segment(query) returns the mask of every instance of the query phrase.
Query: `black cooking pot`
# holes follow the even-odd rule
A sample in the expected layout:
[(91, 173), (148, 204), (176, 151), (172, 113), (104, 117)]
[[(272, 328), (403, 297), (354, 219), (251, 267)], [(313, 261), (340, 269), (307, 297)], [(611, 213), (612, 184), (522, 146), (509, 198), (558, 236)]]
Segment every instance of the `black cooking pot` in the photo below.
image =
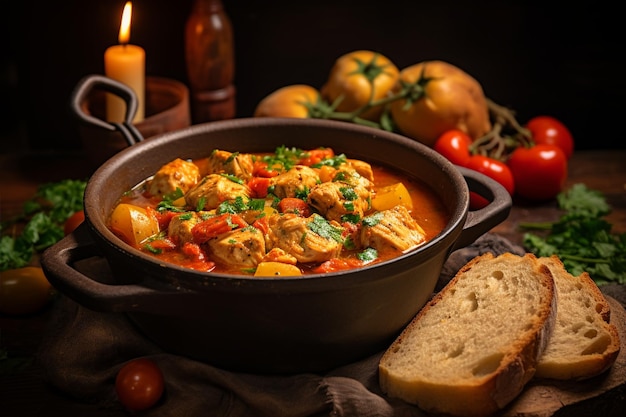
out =
[[(92, 310), (125, 313), (143, 334), (166, 350), (228, 369), (258, 373), (322, 372), (384, 350), (431, 296), (444, 263), (451, 252), (467, 245), (507, 218), (511, 205), (510, 195), (498, 183), (479, 173), (455, 166), (433, 150), (415, 141), (399, 135), (350, 123), (315, 119), (247, 118), (201, 124), (138, 141), (106, 161), (89, 179), (84, 198), (85, 221), (77, 230), (46, 251), (41, 258), (47, 277), (58, 290)], [(353, 158), (392, 167), (429, 185), (450, 211), (450, 220), (440, 234), (416, 250), (389, 261), (355, 270), (297, 277), (259, 278), (200, 272), (157, 260), (124, 243), (107, 228), (107, 219), (122, 194), (157, 171), (159, 167), (177, 157), (185, 159), (207, 156), (213, 149), (246, 152), (270, 152), (280, 145), (308, 149), (326, 145)], [(98, 272), (86, 274), (76, 266), (90, 259), (105, 260), (114, 282), (105, 282)], [(491, 201), (487, 207), (476, 211), (468, 211), (470, 189)]]

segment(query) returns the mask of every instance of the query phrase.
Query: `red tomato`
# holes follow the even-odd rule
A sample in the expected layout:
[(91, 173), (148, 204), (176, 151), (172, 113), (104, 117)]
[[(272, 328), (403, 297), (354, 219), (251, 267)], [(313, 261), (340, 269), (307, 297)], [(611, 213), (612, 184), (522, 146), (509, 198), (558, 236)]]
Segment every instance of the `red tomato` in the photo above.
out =
[(312, 270), (315, 273), (327, 273), (350, 269), (359, 267), (363, 266), (363, 262), (355, 258), (345, 259), (334, 258), (324, 262)]
[(516, 193), (520, 196), (532, 200), (547, 200), (555, 197), (564, 188), (567, 178), (568, 168), (567, 159), (564, 153), (559, 146), (540, 144), (530, 148), (520, 147), (513, 152), (508, 160), (508, 164), (515, 179)]
[(84, 221), (85, 216), (83, 210), (79, 210), (81, 211), (76, 212), (69, 217), (66, 221), (64, 225), (64, 234), (67, 235), (71, 233)]
[(471, 191), (470, 192), (470, 196), (469, 209), (472, 210), (477, 210), (481, 209), (485, 207), (489, 204), (489, 200), (475, 192)]
[(248, 185), (251, 190), (256, 198), (265, 198), (268, 193), (268, 189), (271, 183), (270, 178), (266, 177), (253, 177), (248, 181)]
[(306, 152), (304, 157), (300, 159), (299, 164), (309, 166), (311, 166), (321, 162), (323, 159), (330, 158), (334, 157), (334, 151), (329, 148), (321, 148), (317, 149), (313, 149)]
[(567, 159), (571, 158), (574, 148), (574, 143), (572, 134), (564, 124), (555, 118), (548, 116), (537, 116), (530, 119), (526, 125), (526, 128), (530, 130), (535, 144), (540, 144), (555, 145), (562, 149)]
[(226, 213), (210, 218), (194, 225), (191, 231), (193, 238), (196, 243), (201, 244), (224, 233), (226, 233), (237, 228), (242, 228), (248, 225), (239, 215)]
[(459, 130), (450, 130), (445, 132), (438, 138), (433, 147), (436, 151), (445, 157), (454, 164), (461, 166), (466, 167), (469, 162), (470, 156), (469, 148), (472, 142), (472, 138), (465, 133)]
[(310, 206), (303, 200), (299, 198), (292, 197), (282, 198), (278, 204), (278, 208), (280, 212), (285, 213), (289, 212), (294, 213), (302, 217), (309, 217), (312, 213)]
[(135, 411), (145, 410), (155, 405), (161, 397), (164, 390), (164, 378), (162, 373), (158, 366), (152, 360), (145, 358), (139, 358), (126, 363), (120, 370), (117, 375), (115, 383), (115, 387), (118, 399), (128, 410)]
[(515, 181), (510, 169), (506, 164), (498, 160), (480, 155), (472, 155), (468, 161), (467, 168), (477, 171), (491, 178), (499, 183), (508, 191), (510, 195), (513, 195), (515, 188)]

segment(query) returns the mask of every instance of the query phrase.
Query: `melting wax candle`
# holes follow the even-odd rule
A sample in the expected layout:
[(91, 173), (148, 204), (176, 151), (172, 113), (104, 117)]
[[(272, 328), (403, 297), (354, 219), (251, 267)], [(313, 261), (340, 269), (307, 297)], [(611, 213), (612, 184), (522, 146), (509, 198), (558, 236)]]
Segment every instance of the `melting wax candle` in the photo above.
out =
[[(129, 44), (130, 36), (130, 24), (132, 12), (132, 6), (131, 2), (126, 2), (123, 12), (119, 35), (119, 44), (109, 47), (105, 52), (104, 59), (106, 76), (121, 82), (132, 88), (136, 95), (138, 100), (138, 108), (132, 123), (141, 122), (144, 118), (145, 110), (145, 53), (144, 49), (136, 45)], [(109, 122), (123, 122), (126, 111), (126, 105), (123, 99), (107, 92), (106, 99), (106, 117)]]

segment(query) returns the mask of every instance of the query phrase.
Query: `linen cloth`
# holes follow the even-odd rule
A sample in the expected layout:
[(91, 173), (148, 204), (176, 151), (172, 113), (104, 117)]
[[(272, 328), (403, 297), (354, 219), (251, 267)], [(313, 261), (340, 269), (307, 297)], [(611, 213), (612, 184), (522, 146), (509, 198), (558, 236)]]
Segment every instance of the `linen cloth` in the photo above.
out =
[[(141, 416), (196, 417), (201, 416), (248, 417), (319, 417), (323, 416), (396, 417), (426, 416), (419, 408), (385, 396), (381, 391), (378, 382), (378, 362), (384, 351), (360, 361), (343, 366), (325, 374), (263, 375), (232, 372), (166, 352), (140, 334), (125, 315), (118, 313), (105, 313), (89, 310), (63, 296), (55, 306), (55, 310), (37, 359), (44, 367), (48, 383), (80, 401), (96, 403), (103, 407), (122, 408), (116, 398), (114, 384), (117, 373), (126, 362), (141, 357), (149, 358), (156, 362), (164, 374), (165, 392), (158, 404), (149, 410), (141, 412)], [(475, 256), (488, 252), (498, 255), (504, 252), (523, 254), (524, 250), (498, 235), (487, 233), (472, 244), (452, 253), (445, 264), (435, 290), (440, 290), (462, 266)]]

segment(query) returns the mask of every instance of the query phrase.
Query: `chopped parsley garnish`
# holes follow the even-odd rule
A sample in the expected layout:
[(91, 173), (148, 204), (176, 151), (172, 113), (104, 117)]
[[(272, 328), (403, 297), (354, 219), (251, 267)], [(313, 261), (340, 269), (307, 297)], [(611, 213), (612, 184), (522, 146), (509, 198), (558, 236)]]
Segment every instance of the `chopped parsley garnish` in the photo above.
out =
[(301, 188), (296, 189), (294, 193), (296, 198), (302, 199), (302, 200), (306, 201), (310, 192), (310, 190), (308, 186), (304, 186), (304, 187), (300, 189)]
[(206, 204), (206, 198), (205, 196), (201, 196), (198, 200), (197, 204), (196, 205), (196, 211), (202, 211), (204, 208)]
[(360, 215), (351, 213), (353, 214), (345, 214), (341, 216), (341, 220), (344, 222), (348, 222), (354, 224), (358, 224), (358, 223), (360, 220)]
[(179, 215), (178, 218), (180, 220), (184, 220), (182, 221), (191, 220), (193, 217), (193, 213), (189, 212)]
[[(261, 160), (267, 164), (269, 170), (276, 170), (279, 166), (285, 171), (287, 171), (304, 159), (310, 156), (310, 152), (294, 147), (289, 148), (283, 145), (276, 148), (273, 154), (263, 156)], [(314, 168), (319, 168), (323, 166), (329, 166), (337, 168), (341, 165), (346, 163), (347, 157), (343, 154), (323, 159), (319, 162), (311, 166)]]
[(357, 258), (362, 261), (366, 262), (370, 262), (374, 260), (378, 257), (378, 253), (376, 249), (369, 247), (357, 254)]
[(221, 176), (228, 179), (229, 180), (238, 184), (244, 184), (244, 181), (240, 178), (234, 175), (230, 174), (222, 173)]
[(240, 213), (248, 210), (263, 211), (265, 204), (265, 200), (261, 199), (250, 199), (244, 200), (243, 196), (237, 196), (234, 200), (224, 201), (218, 206), (216, 210), (217, 214), (229, 213), (234, 214)]
[(184, 195), (183, 191), (177, 186), (176, 190), (171, 193), (164, 195), (162, 200), (158, 203), (157, 207), (157, 211), (162, 212), (166, 211), (181, 212), (185, 209), (173, 204), (175, 201), (183, 197)]
[(154, 254), (161, 254), (162, 252), (162, 250), (158, 248), (156, 248), (149, 243), (146, 243), (144, 246), (145, 249), (150, 252)]
[(342, 194), (342, 195), (346, 200), (353, 201), (357, 199), (358, 197), (355, 191), (352, 187), (340, 187), (339, 189)]
[(351, 250), (356, 249), (356, 245), (353, 240), (352, 237), (348, 236), (349, 237), (346, 237), (343, 243), (343, 245), (346, 249)]
[(377, 225), (382, 219), (383, 215), (380, 211), (369, 216), (363, 218), (362, 223), (363, 226), (369, 227), (373, 227)]
[(229, 155), (229, 157), (225, 160), (224, 164), (228, 164), (235, 160), (236, 158), (239, 154), (239, 152), (233, 152), (233, 153)]
[(347, 159), (346, 155), (345, 154), (341, 154), (329, 158), (325, 158), (323, 159), (318, 163), (312, 165), (313, 168), (319, 168), (323, 166), (330, 166), (336, 168), (346, 163)]
[(300, 149), (294, 148), (296, 147), (288, 148), (284, 145), (276, 148), (274, 154), (270, 155), (263, 156), (262, 161), (266, 163), (269, 168), (280, 166), (286, 171), (290, 169), (295, 165), (296, 165), (301, 158), (306, 155), (306, 152)]
[(334, 226), (323, 217), (317, 214), (312, 214), (312, 221), (308, 223), (308, 228), (312, 231), (320, 236), (325, 238), (334, 240), (337, 242), (342, 242), (342, 229)]
[(612, 210), (600, 192), (588, 189), (584, 184), (575, 184), (570, 189), (559, 194), (557, 200), (560, 209), (565, 211), (558, 221), (543, 223), (521, 223), (520, 227), (525, 229), (546, 231), (546, 236), (541, 236), (530, 233), (524, 233), (523, 243), (526, 248), (537, 256), (546, 256), (557, 255), (571, 274), (577, 276), (586, 271), (598, 285), (614, 282), (626, 285), (626, 233), (618, 234), (611, 234), (612, 225), (602, 218)]

